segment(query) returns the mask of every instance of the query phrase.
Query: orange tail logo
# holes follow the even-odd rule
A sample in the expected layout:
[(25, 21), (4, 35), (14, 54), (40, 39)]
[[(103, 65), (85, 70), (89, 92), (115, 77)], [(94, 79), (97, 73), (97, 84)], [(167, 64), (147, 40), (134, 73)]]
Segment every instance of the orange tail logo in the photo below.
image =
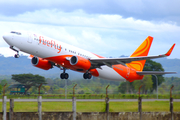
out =
[[(151, 45), (152, 41), (153, 41), (153, 37), (149, 36), (148, 36), (144, 42), (138, 47), (130, 57), (146, 56), (148, 55)], [(138, 61), (134, 61), (130, 63), (125, 64), (129, 67), (134, 69), (138, 71), (142, 71), (144, 67), (146, 60), (142, 60)]]

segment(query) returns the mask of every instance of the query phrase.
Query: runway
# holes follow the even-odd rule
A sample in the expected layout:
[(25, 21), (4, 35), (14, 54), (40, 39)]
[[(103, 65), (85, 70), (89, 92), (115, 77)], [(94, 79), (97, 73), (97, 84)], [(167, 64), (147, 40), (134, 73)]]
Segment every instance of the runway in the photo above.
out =
[[(72, 99), (42, 99), (42, 102), (72, 102)], [(111, 99), (108, 101), (113, 102), (138, 102), (138, 99)], [(78, 101), (85, 102), (103, 102), (106, 100), (104, 99), (76, 99), (77, 103)], [(37, 99), (14, 99), (15, 102), (37, 102)], [(148, 101), (169, 101), (169, 99), (143, 99), (141, 100), (145, 102)], [(180, 99), (173, 99), (174, 102), (180, 102)], [(7, 103), (8, 102), (11, 100), (7, 99)], [(0, 99), (0, 102), (2, 102), (2, 99)]]

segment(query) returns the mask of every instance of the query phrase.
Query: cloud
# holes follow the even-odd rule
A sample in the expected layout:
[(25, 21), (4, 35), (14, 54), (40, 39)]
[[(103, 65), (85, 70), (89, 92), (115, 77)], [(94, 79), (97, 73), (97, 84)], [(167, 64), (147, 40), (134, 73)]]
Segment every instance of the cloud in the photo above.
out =
[[(5, 57), (11, 57), (15, 55), (16, 53), (16, 52), (12, 50), (8, 47), (0, 47), (0, 55), (3, 55)], [(29, 54), (21, 52), (20, 51), (20, 55), (24, 55), (28, 56)]]
[[(126, 55), (130, 55), (143, 41), (146, 37), (150, 35), (154, 37), (154, 43), (150, 52), (153, 55), (159, 54), (157, 52), (163, 53), (170, 48), (162, 47), (173, 44), (174, 42), (179, 43), (180, 35), (179, 37), (180, 27), (173, 23), (168, 23), (160, 21), (158, 22), (136, 19), (132, 17), (124, 18), (123, 16), (115, 14), (88, 14), (82, 10), (78, 10), (71, 12), (64, 12), (57, 9), (41, 9), (43, 10), (38, 10), (31, 12), (26, 12), (14, 16), (10, 16), (0, 15), (0, 36), (2, 36), (4, 32), (8, 32), (12, 30), (23, 30), (32, 31), (64, 42), (87, 50), (106, 57), (112, 56), (117, 57), (123, 54)], [(8, 46), (1, 37), (0, 40), (0, 47), (8, 47)], [(175, 49), (179, 50), (180, 48)], [(161, 44), (161, 50), (160, 47)]]
[(85, 27), (109, 29), (111, 28), (116, 29), (124, 29), (122, 28), (128, 29), (132, 29), (148, 31), (160, 32), (165, 31), (171, 31), (176, 32), (174, 31), (179, 31), (179, 27), (175, 24), (174, 23), (156, 22), (143, 20), (139, 19), (135, 19), (132, 17), (124, 18), (120, 15), (100, 14), (92, 14), (90, 15), (81, 10), (79, 10), (67, 13), (65, 12), (59, 11), (56, 9), (50, 10), (45, 9), (41, 10), (32, 12), (27, 12), (23, 14), (20, 14), (16, 16), (6, 16), (0, 15), (0, 19), (4, 21), (9, 21), (26, 23), (43, 24), (53, 25), (64, 26), (68, 26)]
[(58, 11), (62, 11), (68, 13), (68, 12), (72, 12), (80, 9), (89, 14), (102, 14), (121, 15), (123, 18), (127, 18), (132, 17), (136, 19), (146, 20), (151, 21), (157, 21), (170, 22), (177, 23), (179, 26), (180, 14), (179, 7), (180, 1), (176, 0), (160, 0), (156, 1), (148, 0), (138, 0), (134, 1), (130, 0), (110, 0), (112, 1), (106, 0), (75, 0), (68, 2), (70, 1), (60, 0), (45, 0), (41, 1), (33, 0), (29, 1), (19, 0), (13, 1), (15, 0), (3, 0), (5, 1), (0, 1), (0, 14), (11, 16), (15, 16), (27, 12), (31, 12), (38, 11), (44, 9), (57, 9)]

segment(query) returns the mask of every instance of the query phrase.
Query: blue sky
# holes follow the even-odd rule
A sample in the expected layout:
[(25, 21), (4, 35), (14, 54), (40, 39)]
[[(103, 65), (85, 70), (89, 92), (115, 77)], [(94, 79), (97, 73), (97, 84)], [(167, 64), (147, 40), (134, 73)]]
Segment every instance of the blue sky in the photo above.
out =
[[(180, 1), (174, 0), (122, 0), (75, 0), (71, 1), (65, 0), (38, 0), (40, 1), (32, 0), (27, 1), (21, 0), (8, 0), (4, 1), (0, 1), (0, 37), (6, 32), (13, 30), (25, 30), (30, 31), (44, 35), (67, 43), (87, 50), (106, 57), (118, 57), (122, 55), (131, 55), (134, 51), (144, 40), (149, 35), (154, 37), (154, 39), (149, 55), (156, 55), (165, 53), (169, 49), (173, 43), (177, 43), (172, 54), (169, 58), (180, 58), (179, 54), (180, 48), (180, 11), (179, 9), (180, 5)], [(0, 54), (7, 56), (13, 56), (15, 52), (9, 49), (8, 46), (1, 37), (0, 40)]]

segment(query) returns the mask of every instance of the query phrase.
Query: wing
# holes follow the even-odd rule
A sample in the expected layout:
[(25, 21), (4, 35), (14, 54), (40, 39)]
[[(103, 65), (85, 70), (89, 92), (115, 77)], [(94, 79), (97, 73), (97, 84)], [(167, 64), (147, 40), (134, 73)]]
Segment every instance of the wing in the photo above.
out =
[(137, 61), (151, 59), (166, 57), (170, 55), (175, 45), (174, 43), (172, 46), (166, 54), (159, 55), (155, 56), (147, 56), (135, 57), (115, 58), (106, 58), (90, 59), (91, 63), (94, 68), (97, 68), (103, 65), (107, 65), (107, 66), (111, 67), (112, 65), (121, 64), (125, 66), (126, 66), (126, 63), (129, 63), (133, 61)]

